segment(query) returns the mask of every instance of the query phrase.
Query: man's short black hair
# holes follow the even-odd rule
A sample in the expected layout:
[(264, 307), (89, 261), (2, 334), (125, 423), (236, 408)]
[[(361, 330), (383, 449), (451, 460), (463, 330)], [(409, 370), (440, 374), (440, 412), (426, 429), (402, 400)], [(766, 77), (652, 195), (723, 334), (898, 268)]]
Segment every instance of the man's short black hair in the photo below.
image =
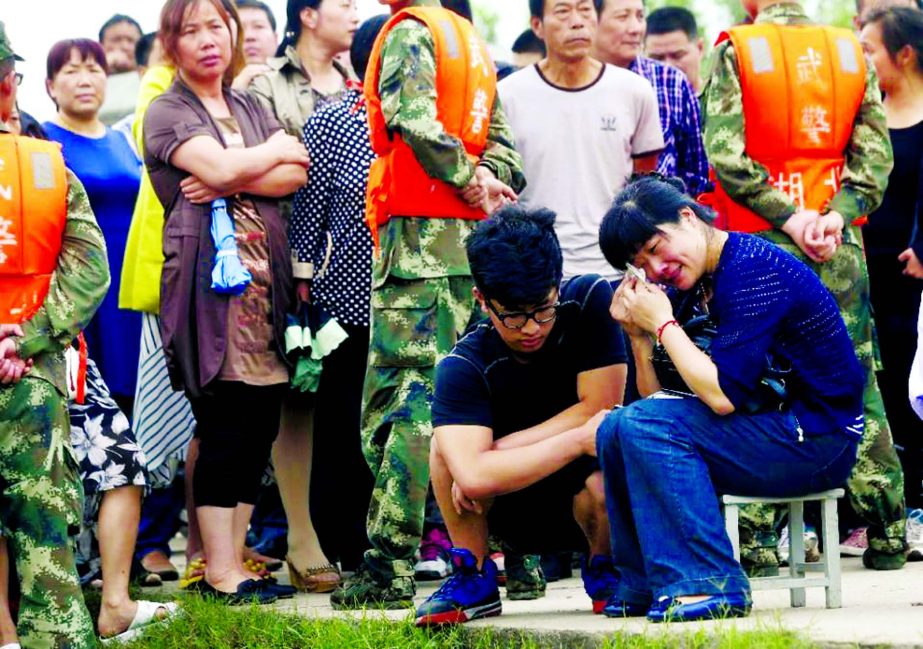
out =
[(537, 37), (531, 29), (527, 29), (517, 37), (512, 46), (512, 52), (517, 54), (532, 53), (537, 53), (544, 57), (546, 54), (546, 47), (543, 41)]
[(550, 291), (560, 285), (563, 272), (563, 259), (559, 243), (554, 230), (555, 213), (545, 208), (529, 210), (518, 204), (512, 204), (501, 209), (488, 219), (479, 223), (466, 242), (467, 255), (475, 285), (482, 294), (509, 309), (530, 307), (544, 303)]
[(657, 35), (680, 31), (684, 32), (690, 41), (695, 41), (698, 37), (698, 29), (695, 17), (689, 10), (682, 7), (669, 6), (656, 9), (647, 16), (647, 35)]
[(98, 40), (101, 44), (104, 38), (105, 32), (110, 28), (120, 23), (128, 23), (135, 27), (140, 35), (144, 33), (139, 23), (131, 17), (123, 14), (115, 14), (105, 22), (99, 31)]
[(147, 67), (149, 64), (150, 54), (157, 36), (157, 32), (151, 32), (143, 35), (138, 41), (135, 48), (135, 60), (138, 67)]
[(470, 22), (473, 22), (473, 14), (470, 2), (469, 0), (442, 0), (441, 4), (444, 8), (452, 11)]
[(361, 24), (355, 34), (350, 49), (350, 58), (353, 69), (360, 80), (364, 80), (372, 50), (377, 37), (389, 18), (389, 14), (382, 14), (368, 19)]
[[(529, 0), (529, 4), (531, 16), (540, 20), (543, 18), (545, 5), (548, 0)], [(597, 13), (601, 12), (604, 4), (604, 0), (593, 0)]]
[(0, 60), (0, 79), (5, 78), (11, 72), (15, 69), (16, 59), (12, 56)]
[(47, 140), (49, 139), (40, 122), (30, 114), (23, 111), (19, 110), (21, 129), (21, 135), (38, 139)]
[(266, 3), (259, 0), (237, 0), (237, 6), (238, 10), (248, 8), (261, 10), (265, 13), (267, 17), (273, 32), (277, 32), (277, 24), (275, 16), (271, 9)]

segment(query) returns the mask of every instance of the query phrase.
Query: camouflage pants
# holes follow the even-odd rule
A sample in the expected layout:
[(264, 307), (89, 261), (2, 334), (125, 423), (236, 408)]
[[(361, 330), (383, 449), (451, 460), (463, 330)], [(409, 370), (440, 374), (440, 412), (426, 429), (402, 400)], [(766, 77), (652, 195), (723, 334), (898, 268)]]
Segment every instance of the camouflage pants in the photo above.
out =
[(70, 445), (70, 426), (65, 399), (48, 383), (38, 379), (26, 378), (16, 385), (0, 388), (0, 481), (2, 488), (0, 499), (0, 517), (20, 582), (21, 598), (17, 628), (23, 647), (39, 649), (88, 649), (97, 647), (93, 626), (80, 589), (70, 535), (79, 526), (82, 510), (82, 486)]
[(423, 529), (424, 510), (429, 480), (429, 450), (432, 433), (431, 413), (436, 363), (450, 351), (470, 320), (474, 304), (471, 277), (465, 276), (405, 280), (392, 277), (373, 291), (370, 353), (364, 388), (361, 432), (364, 455), (374, 477), (374, 487), (369, 508), (367, 531), (372, 547), (365, 555), (366, 563), (380, 581), (386, 584), (395, 578), (414, 577), (413, 556), (419, 544)]
[[(905, 517), (903, 473), (893, 442), (875, 372), (879, 365), (874, 338), (875, 334), (870, 303), (868, 273), (858, 228), (852, 228), (858, 242), (843, 244), (831, 260), (823, 264), (812, 263), (786, 234), (778, 231), (760, 233), (810, 266), (817, 274), (836, 300), (860, 362), (866, 372), (866, 385), (864, 395), (865, 432), (857, 453), (857, 462), (846, 485), (849, 502), (858, 515), (869, 524), (868, 538), (871, 549), (888, 554), (897, 554), (905, 548)], [(741, 508), (741, 553), (744, 560), (757, 565), (772, 563), (765, 555), (772, 554), (778, 542), (773, 526), (778, 509), (768, 504)]]

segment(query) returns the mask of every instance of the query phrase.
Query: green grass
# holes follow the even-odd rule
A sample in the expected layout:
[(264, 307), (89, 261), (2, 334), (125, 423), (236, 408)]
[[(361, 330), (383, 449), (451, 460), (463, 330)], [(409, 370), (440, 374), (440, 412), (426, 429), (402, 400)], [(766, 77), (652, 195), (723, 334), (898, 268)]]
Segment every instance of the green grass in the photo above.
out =
[(539, 637), (515, 631), (466, 626), (450, 628), (442, 631), (426, 631), (415, 628), (410, 621), (388, 622), (371, 613), (362, 619), (311, 619), (258, 606), (232, 608), (188, 596), (183, 601), (184, 614), (169, 624), (157, 625), (133, 643), (122, 645), (125, 649), (225, 649), (252, 648), (281, 649), (548, 649), (580, 648), (607, 649), (811, 649), (816, 645), (780, 627), (751, 631), (741, 631), (725, 624), (717, 633), (691, 632), (681, 634), (665, 633), (662, 627), (652, 627), (642, 635), (614, 633), (605, 637), (563, 633), (547, 634)]

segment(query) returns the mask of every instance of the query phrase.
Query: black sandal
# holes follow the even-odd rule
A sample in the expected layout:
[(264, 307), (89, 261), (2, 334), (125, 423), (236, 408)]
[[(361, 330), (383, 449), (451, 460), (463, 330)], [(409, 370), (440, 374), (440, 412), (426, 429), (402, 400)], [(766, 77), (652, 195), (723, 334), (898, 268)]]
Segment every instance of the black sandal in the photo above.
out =
[(200, 586), (199, 591), (204, 596), (213, 598), (217, 601), (231, 606), (255, 603), (260, 605), (274, 603), (278, 598), (278, 594), (265, 588), (259, 581), (251, 579), (241, 582), (238, 586), (236, 591), (232, 593), (217, 590), (203, 579)]
[(134, 559), (131, 566), (130, 577), (131, 581), (136, 585), (142, 587), (157, 587), (162, 586), (163, 580), (159, 574), (146, 570), (138, 560)]

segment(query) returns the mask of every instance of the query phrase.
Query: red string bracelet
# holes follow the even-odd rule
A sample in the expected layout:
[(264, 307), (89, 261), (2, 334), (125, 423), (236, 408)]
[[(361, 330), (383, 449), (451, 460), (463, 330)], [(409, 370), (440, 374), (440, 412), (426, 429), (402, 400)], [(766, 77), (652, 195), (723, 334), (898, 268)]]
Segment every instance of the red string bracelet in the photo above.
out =
[(677, 320), (671, 319), (660, 326), (657, 331), (657, 338), (658, 344), (662, 344), (662, 335), (664, 331), (667, 327), (671, 325), (675, 325), (679, 327), (680, 325)]

